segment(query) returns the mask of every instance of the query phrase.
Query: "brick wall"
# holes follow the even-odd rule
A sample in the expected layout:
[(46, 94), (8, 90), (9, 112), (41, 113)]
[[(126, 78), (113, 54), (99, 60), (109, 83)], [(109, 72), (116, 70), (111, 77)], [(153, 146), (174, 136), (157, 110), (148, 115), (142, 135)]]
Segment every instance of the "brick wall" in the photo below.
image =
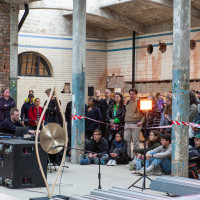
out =
[[(163, 33), (158, 33), (151, 35), (140, 35), (136, 36), (136, 72), (136, 82), (137, 80), (136, 87), (142, 93), (146, 93), (158, 91), (167, 91), (172, 90), (172, 84), (164, 81), (172, 81), (173, 51), (173, 37), (172, 32), (167, 32)], [(114, 38), (108, 41), (107, 51), (107, 74), (110, 78), (114, 74), (117, 76), (124, 76), (125, 85), (124, 92), (127, 92), (131, 85), (129, 84), (132, 80), (132, 38), (128, 37), (126, 38)], [(191, 40), (195, 40), (196, 44), (195, 49), (190, 51), (190, 79), (200, 79), (200, 61), (199, 57), (200, 45), (200, 29), (193, 29), (190, 34)], [(200, 86), (198, 82), (190, 82), (190, 88), (195, 88), (199, 90)], [(163, 54), (160, 50), (160, 43), (166, 43), (166, 50)], [(148, 54), (147, 47), (149, 44), (153, 45), (153, 50), (152, 54)], [(157, 82), (161, 81), (161, 83)]]
[(10, 6), (8, 3), (4, 3), (6, 2), (0, 0), (0, 90), (3, 90), (1, 89), (9, 86), (9, 76), (10, 58)]
[[(19, 36), (19, 54), (25, 52), (29, 51), (38, 53), (48, 60), (52, 73), (52, 77), (36, 77), (18, 76), (18, 91), (17, 102), (18, 108), (21, 108), (25, 97), (27, 97), (29, 89), (33, 89), (35, 93), (35, 96), (40, 98), (42, 106), (47, 98), (46, 94), (44, 93), (46, 89), (56, 85), (60, 99), (61, 100), (63, 112), (65, 110), (67, 102), (71, 101), (71, 93), (60, 93), (64, 88), (64, 83), (70, 83), (70, 89), (72, 86), (72, 37), (63, 37), (59, 35), (54, 36), (50, 35), (35, 34), (23, 33), (21, 32)], [(86, 55), (86, 66), (85, 73), (86, 71), (85, 82), (85, 94), (87, 99), (88, 90), (88, 86), (94, 86), (94, 90), (99, 89), (103, 91), (106, 86), (106, 77), (107, 55), (105, 51), (106, 47), (106, 43), (100, 41), (100, 40), (91, 38), (87, 39), (86, 48), (87, 48)]]

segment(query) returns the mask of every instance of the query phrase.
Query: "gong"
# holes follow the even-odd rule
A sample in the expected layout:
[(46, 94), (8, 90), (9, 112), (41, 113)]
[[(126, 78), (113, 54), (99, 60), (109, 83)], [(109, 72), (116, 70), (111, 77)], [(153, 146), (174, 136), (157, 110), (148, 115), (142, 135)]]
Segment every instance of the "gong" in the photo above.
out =
[(55, 123), (49, 123), (44, 127), (40, 133), (40, 143), (44, 151), (48, 153), (49, 154), (55, 154), (59, 152), (64, 148), (62, 147), (57, 147), (56, 149), (56, 146), (61, 145), (61, 146), (63, 145), (64, 147), (66, 139), (64, 129), (59, 125)]

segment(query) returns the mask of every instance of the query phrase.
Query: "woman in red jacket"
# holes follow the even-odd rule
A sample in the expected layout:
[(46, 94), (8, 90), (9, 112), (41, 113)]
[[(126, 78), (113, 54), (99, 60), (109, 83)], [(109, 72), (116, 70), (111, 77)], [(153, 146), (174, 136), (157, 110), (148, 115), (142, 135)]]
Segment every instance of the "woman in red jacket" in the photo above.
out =
[[(42, 111), (42, 107), (40, 107), (40, 100), (41, 99), (37, 98), (35, 100), (35, 104), (34, 102), (35, 105), (29, 109), (29, 114), (28, 112), (29, 119), (29, 123), (31, 127), (32, 128), (36, 130), (37, 128), (38, 123), (43, 110)], [(42, 121), (43, 124), (45, 117), (45, 116), (44, 114)]]

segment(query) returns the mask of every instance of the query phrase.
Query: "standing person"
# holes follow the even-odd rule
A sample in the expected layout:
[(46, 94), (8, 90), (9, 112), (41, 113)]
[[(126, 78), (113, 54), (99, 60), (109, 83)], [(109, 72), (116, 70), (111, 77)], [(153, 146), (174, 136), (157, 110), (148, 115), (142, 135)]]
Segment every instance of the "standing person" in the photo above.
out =
[[(106, 116), (107, 111), (109, 107), (113, 102), (114, 104), (114, 100), (110, 97), (111, 93), (112, 92), (108, 89), (105, 89), (105, 98), (106, 99), (102, 100), (100, 109), (101, 109), (102, 118), (102, 122), (107, 123)], [(108, 140), (109, 138), (109, 131), (106, 130), (107, 125), (105, 124), (101, 124), (100, 126), (103, 137)]]
[[(31, 108), (30, 109), (28, 115), (29, 119), (29, 123), (32, 129), (33, 128), (35, 131), (37, 128), (37, 127), (40, 117), (42, 113), (42, 107), (40, 107), (40, 100), (41, 99), (37, 98), (35, 100), (35, 105)], [(42, 121), (43, 124), (45, 117), (45, 116), (44, 114)], [(40, 128), (41, 130), (41, 127)]]
[[(49, 103), (47, 109), (45, 113), (45, 121), (48, 123), (55, 123), (62, 124), (61, 116), (57, 102), (57, 101), (54, 95), (54, 92), (53, 92)], [(50, 92), (51, 94), (51, 89), (47, 89), (45, 92), (49, 98)], [(44, 106), (46, 105), (47, 101), (45, 101)], [(59, 102), (61, 103), (60, 100)]]
[(3, 97), (0, 98), (0, 124), (1, 124), (3, 120), (10, 117), (10, 114), (11, 108), (14, 108), (16, 104), (15, 103), (14, 99), (10, 97), (10, 92), (8, 88), (7, 88), (3, 90), (2, 93)]
[[(160, 122), (160, 126), (165, 126), (172, 125), (172, 96), (167, 96), (166, 101), (166, 105), (163, 113), (162, 113)], [(167, 128), (165, 129), (160, 129), (160, 133), (162, 134), (169, 133), (171, 134), (171, 130), (173, 130), (171, 128)]]
[(29, 126), (29, 119), (28, 115), (30, 108), (34, 106), (34, 104), (33, 100), (35, 99), (33, 94), (29, 94), (28, 97), (29, 101), (23, 104), (22, 108), (21, 109), (21, 119), (25, 121), (22, 121), (22, 122), (25, 126)]
[(111, 146), (109, 154), (110, 154), (110, 159), (107, 164), (107, 166), (116, 166), (117, 164), (118, 163), (123, 164), (127, 163), (128, 159), (127, 150), (127, 141), (124, 140), (123, 136), (123, 132), (117, 132), (115, 136), (115, 140), (113, 140)]
[(190, 100), (189, 115), (189, 122), (193, 122), (193, 121), (197, 115), (198, 114), (197, 103), (195, 94), (192, 92), (190, 92)]
[[(158, 127), (160, 125), (161, 113), (161, 112), (158, 106), (156, 97), (153, 95), (152, 95), (147, 98), (150, 100), (152, 100), (152, 110), (148, 111), (146, 119), (146, 126), (147, 128), (154, 127)], [(147, 129), (146, 134), (146, 135), (143, 136), (148, 139), (150, 133), (150, 129)]]
[[(149, 175), (153, 173), (156, 173), (157, 175), (162, 173), (169, 174), (171, 173), (171, 135), (169, 134), (165, 134), (161, 136), (161, 146), (158, 147), (152, 150), (147, 152), (146, 157), (147, 158), (146, 163), (146, 175)], [(144, 169), (142, 167), (139, 171), (140, 175), (144, 173)], [(160, 166), (162, 170), (162, 172), (161, 173)]]
[(126, 110), (124, 103), (123, 96), (122, 94), (117, 92), (116, 94), (115, 92), (115, 98), (114, 103), (110, 105), (107, 111), (107, 120), (110, 124), (109, 129), (110, 129), (109, 138), (110, 143), (115, 138), (115, 134), (119, 131), (122, 131), (123, 129), (125, 116)]
[[(33, 90), (29, 90), (29, 95), (32, 94), (34, 95), (34, 91)], [(29, 100), (29, 96), (27, 99), (26, 97), (24, 103), (27, 103)], [(33, 100), (34, 103), (35, 99), (35, 97)]]
[[(102, 117), (101, 114), (100, 109), (94, 106), (95, 102), (95, 99), (91, 97), (88, 100), (88, 105), (87, 107), (85, 116), (94, 120), (101, 121), (102, 121)], [(93, 121), (86, 118), (85, 121), (85, 135), (88, 140), (90, 140), (92, 135), (93, 135), (94, 130), (99, 128), (99, 122)]]
[(159, 108), (161, 110), (161, 114), (164, 110), (164, 104), (166, 103), (163, 99), (163, 94), (161, 92), (157, 92), (156, 95), (157, 100), (157, 104)]
[(131, 142), (133, 142), (133, 148), (139, 148), (139, 138), (142, 125), (142, 124), (144, 120), (144, 116), (142, 112), (140, 110), (138, 104), (137, 97), (138, 91), (134, 88), (133, 88), (129, 90), (130, 99), (127, 103), (126, 107), (125, 124), (124, 138), (127, 142), (128, 146), (127, 152), (128, 150), (128, 156), (131, 157)]
[(101, 93), (101, 91), (100, 90), (96, 90), (95, 93), (96, 98), (95, 101), (95, 107), (100, 108), (101, 107), (101, 103), (103, 100), (101, 96), (102, 96)]

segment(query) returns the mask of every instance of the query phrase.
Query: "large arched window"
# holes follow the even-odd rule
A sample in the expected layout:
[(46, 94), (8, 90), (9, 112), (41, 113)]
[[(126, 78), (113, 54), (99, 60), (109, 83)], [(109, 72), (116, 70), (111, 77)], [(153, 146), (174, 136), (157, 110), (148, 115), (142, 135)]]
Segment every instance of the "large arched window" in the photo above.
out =
[(29, 76), (46, 77), (51, 77), (51, 72), (49, 66), (45, 60), (41, 55), (34, 52), (27, 52), (19, 54), (18, 59), (18, 75), (21, 76)]

